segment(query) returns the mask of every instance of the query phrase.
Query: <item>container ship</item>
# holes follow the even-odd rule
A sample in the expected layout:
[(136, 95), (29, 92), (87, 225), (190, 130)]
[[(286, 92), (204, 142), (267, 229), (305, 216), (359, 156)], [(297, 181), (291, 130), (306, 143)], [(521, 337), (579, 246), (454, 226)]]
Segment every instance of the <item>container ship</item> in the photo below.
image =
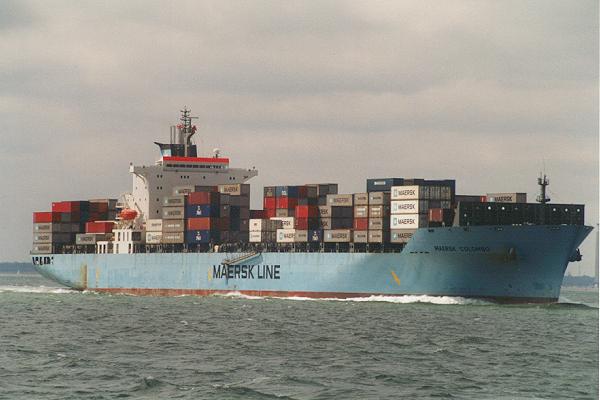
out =
[(263, 209), (251, 210), (249, 180), (258, 175), (257, 169), (230, 168), (230, 160), (216, 148), (211, 155), (200, 157), (192, 138), (196, 132), (189, 109), (183, 109), (178, 125), (171, 126), (169, 143), (156, 142), (161, 157), (152, 165), (128, 167), (133, 179), (132, 191), (115, 198), (53, 202), (49, 212), (33, 212), (33, 244), (31, 255), (34, 266), (43, 275), (72, 289), (141, 295), (207, 295), (236, 292), (255, 296), (329, 298), (417, 295), (470, 297), (510, 303), (557, 302), (567, 264), (582, 259), (578, 248), (593, 228), (584, 224), (584, 204), (552, 204), (546, 194), (547, 176), (538, 177), (540, 193), (535, 203), (528, 203), (526, 193), (457, 194), (454, 179), (386, 178), (366, 179), (365, 192), (342, 194), (334, 182), (263, 187)]

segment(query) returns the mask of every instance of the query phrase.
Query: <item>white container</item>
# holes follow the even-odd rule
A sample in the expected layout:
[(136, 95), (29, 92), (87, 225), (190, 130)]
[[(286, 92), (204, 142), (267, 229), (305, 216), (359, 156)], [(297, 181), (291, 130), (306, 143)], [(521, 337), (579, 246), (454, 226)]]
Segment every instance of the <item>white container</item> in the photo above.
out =
[(148, 244), (159, 244), (162, 242), (162, 238), (163, 236), (162, 232), (146, 232), (146, 237), (145, 237), (147, 245)]
[(258, 231), (252, 231), (252, 229), (249, 233), (249, 242), (254, 243), (258, 243), (262, 242), (262, 232)]
[(331, 218), (331, 207), (329, 206), (318, 206), (319, 212), (319, 216), (322, 218)]
[(338, 230), (324, 230), (324, 242), (336, 243), (343, 242), (350, 242), (352, 238), (352, 231), (348, 229), (342, 229)]
[(365, 205), (360, 205), (362, 206), (355, 206), (354, 209), (354, 218), (368, 218), (369, 214), (369, 207)]
[(368, 241), (368, 231), (363, 231), (355, 230), (353, 233), (353, 242), (356, 243), (367, 243)]
[(163, 219), (149, 219), (147, 220), (146, 221), (146, 231), (149, 232), (162, 232), (163, 223)]
[(277, 232), (277, 243), (295, 243), (296, 231), (295, 229), (278, 229)]
[(427, 215), (421, 214), (403, 214), (399, 215), (390, 215), (390, 227), (392, 230), (397, 229), (415, 229), (427, 226)]
[(515, 203), (527, 203), (527, 193), (488, 193), (486, 197), (488, 202), (494, 202)]
[(426, 200), (392, 200), (391, 203), (391, 214), (424, 214), (428, 212), (429, 206), (429, 202)]
[(270, 220), (276, 221), (280, 221), (281, 223), (281, 228), (279, 229), (285, 229), (283, 230), (290, 229), (294, 229), (294, 222), (295, 218), (293, 217), (274, 217)]
[(391, 200), (410, 200), (427, 199), (429, 196), (429, 188), (426, 186), (421, 186), (416, 185), (412, 186), (391, 186)]
[[(262, 231), (265, 224), (263, 219), (249, 219), (249, 231), (252, 232), (258, 232)], [(268, 230), (266, 229), (264, 229), (264, 230)]]
[(353, 204), (353, 195), (351, 194), (328, 194), (327, 197), (327, 205), (330, 206), (352, 206)]
[(393, 243), (406, 243), (411, 239), (413, 235), (416, 231), (415, 229), (403, 229), (399, 230), (391, 230), (390, 235), (390, 242)]

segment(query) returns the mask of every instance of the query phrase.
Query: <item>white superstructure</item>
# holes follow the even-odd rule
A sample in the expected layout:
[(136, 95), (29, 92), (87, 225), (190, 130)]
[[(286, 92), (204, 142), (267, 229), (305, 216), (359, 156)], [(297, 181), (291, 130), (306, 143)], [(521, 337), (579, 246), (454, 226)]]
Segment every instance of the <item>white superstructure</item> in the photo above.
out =
[(243, 183), (258, 175), (258, 171), (254, 169), (230, 168), (229, 159), (220, 156), (219, 151), (215, 151), (214, 155), (209, 157), (197, 157), (196, 152), (196, 146), (189, 141), (197, 129), (192, 124), (188, 109), (182, 110), (181, 124), (171, 128), (171, 140), (169, 144), (155, 143), (161, 148), (161, 157), (153, 166), (138, 166), (130, 165), (130, 171), (133, 175), (133, 185), (132, 192), (124, 196), (127, 206), (135, 210), (139, 213), (142, 220), (162, 218), (163, 197), (175, 195), (174, 190), (180, 188), (191, 187), (192, 192), (194, 186), (213, 186), (221, 184), (230, 184)]

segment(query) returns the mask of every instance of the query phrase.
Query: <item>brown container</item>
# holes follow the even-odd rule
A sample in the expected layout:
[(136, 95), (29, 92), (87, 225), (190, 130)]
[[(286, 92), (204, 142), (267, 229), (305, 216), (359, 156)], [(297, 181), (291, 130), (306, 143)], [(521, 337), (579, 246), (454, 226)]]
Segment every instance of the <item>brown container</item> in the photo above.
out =
[(369, 194), (367, 193), (355, 193), (353, 196), (353, 205), (356, 206), (367, 206), (369, 203)]
[(388, 205), (372, 205), (370, 206), (369, 207), (369, 217), (372, 218), (384, 218), (389, 217), (390, 213), (390, 206)]
[(162, 237), (162, 243), (168, 244), (172, 244), (183, 243), (184, 241), (184, 232), (163, 232)]
[(331, 195), (327, 195), (327, 205), (332, 206), (353, 206), (353, 195), (351, 194), (329, 194)]
[(389, 231), (383, 230), (369, 230), (368, 233), (368, 242), (371, 243), (385, 243), (389, 242)]
[(353, 233), (353, 242), (356, 243), (367, 243), (368, 241), (368, 231), (364, 230), (354, 230)]
[(178, 220), (163, 220), (162, 231), (164, 233), (181, 232), (185, 231), (185, 221), (182, 219)]

